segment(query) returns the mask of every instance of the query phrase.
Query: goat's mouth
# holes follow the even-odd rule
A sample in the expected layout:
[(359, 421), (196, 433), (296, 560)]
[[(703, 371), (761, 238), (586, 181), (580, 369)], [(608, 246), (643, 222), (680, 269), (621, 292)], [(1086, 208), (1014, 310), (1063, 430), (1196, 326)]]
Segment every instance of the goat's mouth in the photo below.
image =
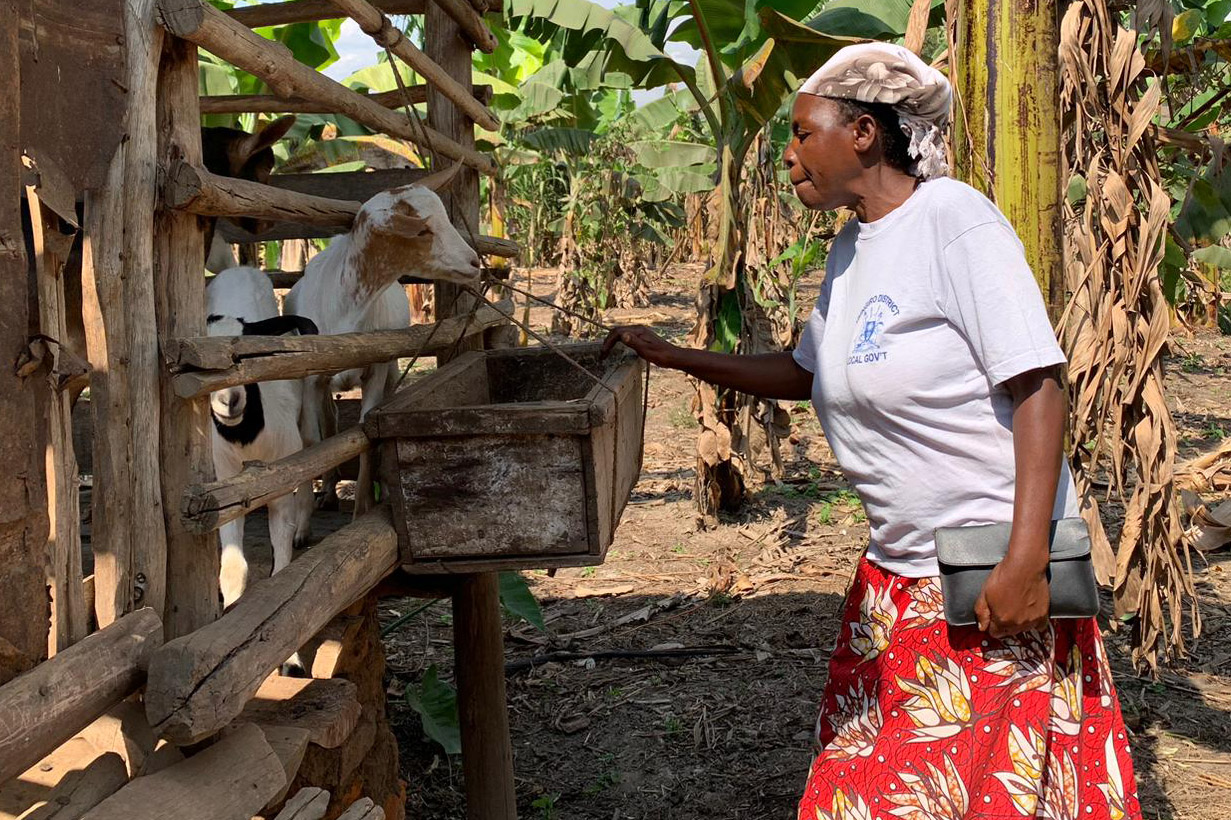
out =
[(217, 411), (213, 411), (213, 416), (217, 422), (225, 426), (234, 426), (240, 424), (243, 419), (243, 410), (233, 414), (224, 414)]

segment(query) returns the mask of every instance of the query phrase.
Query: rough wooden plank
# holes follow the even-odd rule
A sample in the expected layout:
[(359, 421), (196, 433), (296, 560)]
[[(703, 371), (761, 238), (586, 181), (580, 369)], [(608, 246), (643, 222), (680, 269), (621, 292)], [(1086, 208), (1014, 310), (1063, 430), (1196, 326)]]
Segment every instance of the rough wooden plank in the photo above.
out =
[(46, 756), (19, 776), (0, 785), (0, 820), (77, 820), (124, 785), (129, 777), (124, 761), (120, 755), (99, 747), (82, 737), (75, 737)]
[[(408, 410), (429, 409), (441, 409), (459, 406), (485, 405), (491, 402), (488, 384), (486, 360), (481, 352), (473, 351), (467, 353), (424, 377), (398, 393), (390, 402), (370, 412), (368, 419), (397, 414)], [(378, 427), (377, 432), (383, 436), (383, 428)]]
[[(134, 515), (133, 449), (128, 346), (128, 317), (124, 302), (123, 231), (123, 181), (125, 148), (122, 144), (112, 159), (105, 184), (97, 191), (88, 191), (85, 196), (85, 229), (82, 270), (83, 316), (88, 358), (91, 366), (89, 408), (92, 425), (92, 454), (87, 470), (93, 475), (93, 494), (109, 502), (92, 506), (91, 545), (94, 561), (94, 614), (100, 628), (108, 625), (133, 608), (134, 592), (132, 564), (134, 545), (126, 530)], [(161, 523), (161, 498), (152, 512)]]
[(310, 733), (307, 729), (294, 726), (277, 726), (261, 725), (260, 727), (268, 743), (282, 764), (286, 779), (285, 785), (270, 799), (265, 808), (267, 810), (281, 803), (284, 799), (304, 757), (309, 743)]
[(588, 397), (592, 430), (589, 442), (590, 454), (587, 460), (587, 490), (592, 493), (596, 526), (591, 528), (591, 553), (603, 555), (612, 542), (616, 525), (640, 473), (642, 448), (644, 367), (639, 360), (630, 359), (606, 379), (606, 383), (615, 385), (615, 393), (595, 386)]
[(584, 404), (552, 401), (540, 401), (472, 407), (455, 407), (443, 412), (432, 410), (413, 410), (387, 414), (365, 423), (368, 435), (374, 438), (411, 438), (484, 435), (581, 435), (589, 433), (591, 425), (588, 409)]
[[(285, 46), (260, 36), (203, 0), (158, 0), (164, 24), (171, 33), (193, 42), (232, 64), (259, 77), (278, 95), (293, 98), (312, 98), (331, 105), (336, 113), (344, 114), (377, 131), (408, 140), (421, 147), (430, 142), (432, 149), (451, 159), (462, 162), (486, 174), (495, 175), (496, 167), (488, 158), (426, 127), (421, 128), (408, 122), (404, 115), (390, 110), (297, 61)], [(194, 95), (193, 108), (198, 104)]]
[(162, 642), (162, 624), (153, 609), (145, 608), (125, 616), (109, 626), (91, 635), (0, 688), (0, 783), (21, 772), (74, 735), (141, 684), (151, 653)]
[(179, 372), (172, 379), (176, 393), (182, 397), (203, 396), (224, 387), (270, 380), (298, 378), (313, 374), (325, 374), (416, 355), (436, 355), (451, 348), (460, 337), (472, 336), (503, 321), (499, 307), (511, 304), (507, 301), (496, 307), (483, 307), (472, 317), (455, 317), (434, 325), (415, 325), (404, 329), (318, 336), (257, 337), (197, 337), (181, 339), (167, 345), (168, 357), (174, 356), (174, 367), (208, 367), (214, 370)]
[(192, 485), (185, 490), (181, 512), (186, 528), (193, 532), (211, 532), (228, 522), (245, 515), (294, 490), (304, 482), (321, 475), (369, 449), (369, 440), (362, 430), (352, 428), (270, 464), (247, 462), (241, 472), (225, 480), (203, 485)]
[[(68, 351), (58, 343), (51, 349), (49, 406), (45, 422), (48, 432), (45, 456), (46, 486), (49, 516), (46, 577), (51, 596), (51, 626), (48, 639), (48, 654), (53, 655), (84, 637), (87, 623), (82, 582), (79, 479), (72, 438), (72, 395), (59, 380), (60, 357)], [(59, 230), (60, 217), (43, 205), (37, 185), (27, 185), (26, 192), (31, 221), (31, 234), (38, 299), (40, 333), (52, 340), (68, 340), (67, 313), (63, 273), (73, 238)], [(38, 174), (38, 167), (27, 157), (27, 165)]]
[(370, 798), (364, 797), (354, 803), (339, 816), (337, 820), (384, 820), (385, 814), (382, 808), (377, 806)]
[[(4, 4), (20, 12), (20, 25), (14, 20), (12, 49), (5, 45), (6, 55), (12, 54), (13, 72), (5, 77), (21, 77), (21, 126), (23, 146), (36, 152), (38, 160), (50, 160), (65, 171), (75, 190), (74, 201), (85, 191), (99, 187), (104, 181), (108, 161), (124, 137), (125, 86), (124, 81), (126, 43), (123, 33), (122, 0), (94, 0), (85, 4), (57, 0), (24, 0)], [(20, 72), (16, 61), (20, 52)], [(13, 101), (18, 99), (14, 85)]]
[[(475, 573), (572, 568), (602, 565), (603, 558), (587, 552), (580, 553), (546, 555), (540, 554), (529, 554), (512, 557), (499, 555), (487, 558), (456, 558), (414, 561), (405, 564), (401, 569), (417, 577), (441, 577), (450, 576), (461, 579)], [(415, 537), (412, 532), (407, 538)]]
[[(389, 50), (425, 79), (434, 90), (445, 96), (475, 123), (490, 131), (500, 131), (500, 122), (490, 110), (475, 99), (468, 76), (465, 85), (454, 79), (449, 72), (411, 42), (381, 11), (366, 0), (331, 0), (380, 46)], [(479, 36), (485, 47), (495, 48), (495, 37), (487, 30), (487, 37)], [(434, 151), (438, 149), (428, 144), (428, 150)]]
[(494, 572), (464, 577), (453, 601), (455, 665), (458, 688), (458, 708), (463, 757), (466, 768), (467, 817), (471, 820), (517, 820), (505, 685), (503, 636), (498, 577)]
[(231, 731), (215, 744), (180, 763), (155, 774), (137, 778), (85, 815), (85, 820), (161, 820), (167, 817), (171, 806), (176, 820), (250, 820), (286, 783), (282, 764), (257, 726), (249, 724)]
[(297, 792), (286, 804), (274, 820), (321, 820), (327, 811), (330, 799), (330, 793), (323, 789), (312, 787), (306, 787)]
[[(201, 96), (200, 101), (202, 114), (240, 113), (335, 113), (324, 104), (316, 100), (282, 98), (275, 95), (249, 94)], [(426, 102), (426, 86), (421, 84), (406, 86), (406, 95), (399, 90), (371, 93), (365, 95), (374, 102), (388, 108), (404, 107), (407, 97), (413, 106)], [(474, 86), (474, 97), (482, 104), (490, 104), (493, 88), (489, 85)], [(333, 13), (338, 13), (335, 5), (325, 0)], [(247, 8), (255, 9), (263, 7), (254, 6)]]
[(336, 797), (330, 802), (337, 803), (345, 795), (339, 788), (350, 780), (373, 749), (377, 736), (376, 716), (371, 708), (363, 708), (356, 728), (340, 746), (328, 749), (313, 744), (309, 746), (299, 773), (297, 784), (319, 783), (332, 787)]
[(374, 586), (395, 567), (397, 555), (396, 535), (386, 509), (378, 509), (332, 534), (280, 572), (253, 585), (225, 616), (193, 633), (170, 642), (152, 657), (145, 702), (152, 725), (167, 738), (184, 745), (209, 736), (238, 716), (270, 672), (324, 627), (329, 620)]
[[(37, 432), (41, 415), (32, 384), (18, 377), (11, 366), (0, 367), (0, 419), (4, 420), (4, 431), (0, 436), (0, 458), (7, 467), (0, 476), (0, 596), (0, 638), (19, 657), (2, 664), (11, 672), (46, 655), (48, 616), (43, 550), (47, 523), (43, 486), (44, 452)], [(18, 41), (20, 26), (19, 4), (0, 4), (0, 305), (0, 362), (15, 363), (26, 348), (30, 324), (25, 247), (20, 206), (22, 193), (20, 77)]]
[(264, 726), (301, 729), (306, 732), (309, 741), (323, 748), (335, 748), (341, 745), (353, 732), (359, 720), (361, 707), (356, 697), (356, 686), (349, 681), (340, 679), (326, 680), (286, 677), (274, 674), (265, 680), (239, 716), (238, 722), (252, 722)]
[(164, 195), (168, 206), (206, 216), (233, 217), (250, 217), (268, 220), (280, 220), (340, 227), (349, 227), (360, 207), (358, 202), (315, 196), (243, 179), (215, 175), (201, 167), (179, 162), (169, 173)]
[[(399, 482), (391, 484), (391, 491), (401, 493), (401, 513), (419, 535), (411, 539), (411, 553), (415, 561), (447, 558), (588, 552), (587, 526), (580, 436), (468, 436), (433, 439), (397, 440)], [(514, 498), (533, 499), (532, 503), (509, 503)]]
[[(179, 504), (186, 486), (212, 481), (211, 422), (206, 399), (185, 399), (176, 395), (168, 378), (160, 380), (160, 435), (162, 500), (167, 539), (166, 606), (165, 619), (169, 638), (187, 634), (216, 619), (219, 609), (219, 554), (216, 539), (188, 532), (180, 521)], [(201, 262), (204, 257), (203, 235), (196, 215), (166, 208), (158, 210), (155, 229), (156, 310), (160, 344), (165, 350), (175, 339), (205, 335), (205, 298)], [(201, 157), (196, 46), (170, 36), (165, 41), (159, 79), (158, 110), (159, 153), (166, 169), (179, 160), (200, 165)]]
[[(159, 66), (162, 55), (163, 31), (156, 18), (155, 0), (124, 0), (124, 26), (126, 42), (126, 136), (123, 193), (124, 205), (124, 309), (127, 315), (129, 388), (131, 392), (129, 426), (132, 443), (132, 505), (125, 535), (133, 541), (131, 557), (132, 606), (151, 606), (162, 617), (166, 600), (167, 543), (162, 476), (162, 453), (160, 449), (159, 334), (155, 289), (154, 222), (159, 150)], [(181, 114), (184, 119), (184, 139), (199, 141), (199, 118), (194, 109), (195, 97)], [(195, 317), (182, 320), (179, 327), (191, 327)], [(182, 309), (194, 303), (189, 299), (176, 305)], [(185, 259), (184, 270), (191, 271)]]

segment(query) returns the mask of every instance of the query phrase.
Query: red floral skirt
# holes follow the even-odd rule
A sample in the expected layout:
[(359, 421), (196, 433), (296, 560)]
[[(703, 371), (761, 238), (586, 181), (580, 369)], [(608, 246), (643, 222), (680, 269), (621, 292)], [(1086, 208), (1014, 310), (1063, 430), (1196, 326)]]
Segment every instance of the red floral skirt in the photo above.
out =
[(937, 578), (911, 579), (897, 576), (865, 560), (860, 563), (846, 605), (817, 726), (819, 748), (799, 808), (799, 820), (1017, 820), (1024, 817), (1051, 820), (1141, 820), (1129, 744), (1097, 625), (1093, 620), (1054, 620), (1050, 629), (998, 641), (972, 627), (951, 627), (943, 620), (941, 588)]

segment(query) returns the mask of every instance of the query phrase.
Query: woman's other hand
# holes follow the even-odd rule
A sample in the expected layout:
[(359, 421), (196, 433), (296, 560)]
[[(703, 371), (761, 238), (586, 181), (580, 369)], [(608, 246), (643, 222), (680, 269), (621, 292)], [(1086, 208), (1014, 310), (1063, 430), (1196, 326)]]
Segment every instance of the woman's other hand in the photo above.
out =
[(1021, 566), (1009, 556), (992, 570), (975, 605), (975, 611), (980, 629), (996, 638), (1008, 637), (1030, 630), (1041, 630), (1047, 627), (1050, 606), (1050, 594), (1045, 567), (1041, 570), (1033, 566)]
[(622, 343), (631, 349), (640, 357), (650, 363), (663, 367), (673, 367), (679, 349), (663, 339), (648, 327), (638, 325), (617, 327), (610, 331), (602, 347), (602, 357), (606, 357), (617, 342)]

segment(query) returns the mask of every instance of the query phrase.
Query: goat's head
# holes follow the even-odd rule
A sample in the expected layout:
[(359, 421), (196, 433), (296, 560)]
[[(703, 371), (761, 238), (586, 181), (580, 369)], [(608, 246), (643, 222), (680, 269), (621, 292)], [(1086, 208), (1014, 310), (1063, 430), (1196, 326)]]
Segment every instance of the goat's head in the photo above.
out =
[(480, 259), (477, 254), (453, 225), (437, 192), (444, 189), (453, 179), (461, 166), (457, 164), (417, 182), (377, 194), (362, 205), (356, 217), (352, 231), (354, 246), (358, 252), (360, 287), (373, 294), (404, 275), (468, 285), (477, 284), (481, 273)]
[[(249, 444), (264, 428), (264, 416), (258, 384), (247, 384), (221, 389), (210, 393), (210, 408), (215, 427), (223, 438), (241, 444)], [(243, 318), (213, 314), (207, 317), (207, 332), (209, 336), (312, 334), (319, 332), (315, 323), (304, 317), (290, 314), (247, 323)]]
[[(203, 166), (213, 174), (263, 183), (267, 183), (274, 169), (276, 161), (272, 146), (287, 134), (296, 121), (295, 115), (287, 115), (274, 120), (256, 133), (225, 127), (206, 127), (201, 129), (202, 137)], [(251, 233), (258, 233), (268, 229), (272, 223), (248, 217), (234, 219), (239, 227)]]

